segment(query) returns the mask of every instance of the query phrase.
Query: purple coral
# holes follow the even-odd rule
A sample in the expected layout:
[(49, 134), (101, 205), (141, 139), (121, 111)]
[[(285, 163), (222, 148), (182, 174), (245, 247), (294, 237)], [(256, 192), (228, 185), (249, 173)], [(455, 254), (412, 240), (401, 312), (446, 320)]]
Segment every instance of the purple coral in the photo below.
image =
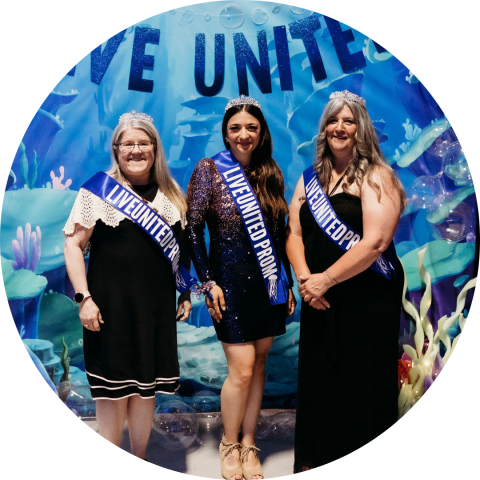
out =
[(442, 358), (438, 352), (437, 354), (432, 367), (432, 377), (434, 381), (436, 378), (443, 369), (444, 366)]
[(425, 392), (430, 388), (433, 383), (433, 381), (432, 376), (428, 374), (428, 375), (425, 376), (424, 383), (424, 392)]
[[(23, 268), (27, 269), (28, 267), (29, 253), (30, 248), (31, 226), (28, 222), (25, 227), (25, 232), (24, 249), (23, 261), (24, 259)], [(18, 233), (19, 233), (17, 228), (17, 239), (18, 237)], [(20, 234), (22, 234), (21, 229), (20, 230)]]
[(12, 249), (16, 260), (12, 262), (12, 266), (15, 270), (24, 269), (28, 269), (34, 272), (35, 270), (41, 255), (41, 231), (38, 225), (35, 232), (31, 232), (31, 226), (28, 222), (25, 227), (25, 240), (24, 237), (22, 226), (17, 227), (17, 238), (12, 241)]
[(62, 184), (62, 180), (64, 179), (64, 167), (60, 165), (59, 169), (60, 173), (60, 177), (56, 177), (53, 171), (50, 172), (50, 176), (52, 180), (52, 187), (53, 189), (64, 190), (69, 187), (72, 183), (71, 179), (66, 180), (65, 184)]

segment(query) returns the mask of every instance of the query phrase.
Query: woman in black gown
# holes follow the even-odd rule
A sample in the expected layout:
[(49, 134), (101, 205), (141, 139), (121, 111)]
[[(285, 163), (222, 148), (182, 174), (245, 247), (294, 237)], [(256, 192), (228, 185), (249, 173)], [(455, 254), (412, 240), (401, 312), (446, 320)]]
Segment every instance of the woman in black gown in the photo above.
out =
[(374, 129), (362, 98), (345, 91), (332, 94), (322, 116), (314, 168), (320, 185), (326, 194), (338, 218), (361, 235), (362, 239), (345, 253), (319, 226), (306, 201), (303, 176), (298, 183), (290, 208), (287, 235), (287, 253), (298, 280), (302, 303), (298, 369), (297, 413), (295, 443), (295, 473), (323, 465), (348, 454), (366, 444), (390, 427), (397, 420), (397, 355), (403, 272), (400, 261), (394, 254), (396, 276), (389, 280), (369, 268), (391, 243), (406, 200), (403, 188), (381, 153)]
[[(119, 446), (126, 418), (128, 422), (132, 454), (144, 458), (153, 418), (156, 392), (173, 394), (179, 385), (179, 367), (177, 354), (176, 315), (183, 313), (181, 320), (188, 318), (191, 308), (189, 290), (179, 297), (178, 310), (175, 305), (175, 282), (171, 266), (154, 240), (139, 226), (113, 207), (85, 188), (81, 188), (65, 228), (65, 261), (69, 277), (76, 292), (75, 300), (79, 305), (80, 320), (83, 326), (85, 367), (92, 395), (96, 402), (96, 414), (100, 435)], [(186, 204), (179, 187), (169, 174), (161, 142), (150, 116), (133, 112), (122, 115), (112, 137), (113, 168), (107, 173), (137, 198), (151, 205), (169, 224), (181, 242), (185, 224)], [(87, 276), (82, 253), (88, 244), (91, 249)], [(188, 247), (183, 249), (180, 262), (189, 268)]]

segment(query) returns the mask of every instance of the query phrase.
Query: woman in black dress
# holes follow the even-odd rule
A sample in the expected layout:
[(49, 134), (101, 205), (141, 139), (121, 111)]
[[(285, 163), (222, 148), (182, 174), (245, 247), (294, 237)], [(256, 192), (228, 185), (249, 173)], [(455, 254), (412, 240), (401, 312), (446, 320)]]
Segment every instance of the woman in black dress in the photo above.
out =
[[(150, 236), (131, 220), (88, 190), (81, 188), (65, 228), (65, 261), (69, 277), (75, 290), (81, 321), (83, 325), (85, 367), (93, 398), (96, 399), (96, 414), (100, 434), (119, 447), (125, 418), (128, 422), (132, 453), (143, 459), (153, 419), (155, 392), (173, 394), (179, 385), (179, 371), (176, 336), (176, 315), (183, 313), (181, 320), (188, 318), (191, 308), (189, 290), (180, 296), (177, 309), (175, 305), (175, 282), (170, 264)], [(159, 213), (169, 224), (181, 242), (185, 222), (186, 204), (179, 187), (169, 174), (160, 138), (151, 118), (147, 115), (133, 112), (122, 115), (112, 137), (113, 166), (108, 174)], [(82, 252), (90, 247), (89, 267), (87, 276)], [(182, 255), (180, 262), (188, 268), (190, 261), (187, 253)]]
[(391, 243), (402, 211), (406, 202), (403, 188), (381, 153), (373, 126), (362, 98), (346, 91), (332, 94), (321, 118), (314, 169), (320, 186), (327, 195), (338, 218), (363, 237), (345, 253), (319, 226), (306, 201), (303, 176), (298, 183), (290, 207), (287, 234), (287, 253), (298, 280), (302, 301), (298, 370), (297, 414), (295, 442), (295, 473), (323, 465), (348, 454), (366, 444), (390, 427), (397, 420), (397, 359), (403, 271), (396, 254), (392, 257), (396, 275), (389, 280), (369, 268)]
[[(236, 205), (215, 162), (217, 156), (200, 160), (194, 170), (187, 190), (188, 226), (193, 262), (198, 276), (208, 287), (213, 300), (205, 298), (218, 336), (226, 355), (229, 371), (221, 393), (221, 405), (225, 434), (220, 445), (222, 477), (233, 480), (264, 478), (256, 450), (254, 438), (265, 382), (265, 362), (275, 336), (285, 333), (285, 319), (295, 311), (295, 301), (291, 288), (293, 283), (285, 250), (285, 217), (287, 206), (284, 196), (284, 183), (281, 171), (272, 157), (272, 143), (268, 127), (259, 104), (253, 99), (241, 96), (227, 105), (222, 127), (226, 151), (220, 154), (234, 155), (237, 172), (241, 166), (260, 204), (277, 258), (281, 258), (288, 277), (288, 297), (286, 304), (271, 305), (261, 272), (245, 227), (248, 221), (250, 232), (256, 231), (252, 216), (244, 224)], [(210, 250), (207, 254), (204, 235), (205, 223), (210, 235)], [(245, 194), (249, 187), (243, 186), (239, 191), (238, 198)], [(243, 182), (242, 175), (236, 175), (240, 186)], [(239, 431), (242, 427), (242, 444), (239, 443)]]

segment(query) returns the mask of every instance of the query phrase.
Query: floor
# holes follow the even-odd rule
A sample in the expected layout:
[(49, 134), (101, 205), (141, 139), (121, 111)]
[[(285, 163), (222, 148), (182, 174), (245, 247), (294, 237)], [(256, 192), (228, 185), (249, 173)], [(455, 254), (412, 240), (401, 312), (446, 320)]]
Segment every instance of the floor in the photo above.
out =
[[(218, 448), (223, 431), (221, 414), (217, 413), (212, 414), (200, 413), (196, 415), (198, 420), (198, 431), (197, 438), (187, 450), (180, 450), (172, 451), (164, 448), (157, 442), (155, 431), (151, 436), (147, 448), (146, 457), (150, 463), (179, 472), (209, 478), (221, 478)], [(294, 459), (292, 435), (276, 435), (270, 432), (265, 438), (256, 440), (256, 445), (260, 450), (259, 455), (264, 471), (265, 478), (279, 477), (293, 473), (293, 463)], [(125, 424), (121, 447), (126, 451), (130, 452), (130, 448), (128, 436), (128, 426)], [(86, 419), (85, 423), (93, 429), (99, 431), (95, 419)], [(280, 412), (280, 410), (265, 410), (261, 413), (269, 415)]]

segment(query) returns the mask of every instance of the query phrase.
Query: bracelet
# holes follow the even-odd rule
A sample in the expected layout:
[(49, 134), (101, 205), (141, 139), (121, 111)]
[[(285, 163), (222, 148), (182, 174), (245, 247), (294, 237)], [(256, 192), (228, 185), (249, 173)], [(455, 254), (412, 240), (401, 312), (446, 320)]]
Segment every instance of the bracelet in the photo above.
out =
[(327, 268), (324, 272), (334, 284), (338, 284), (338, 282), (329, 274)]
[(200, 299), (201, 295), (205, 295), (208, 291), (209, 292), (212, 287), (216, 285), (215, 281), (209, 280), (211, 281), (205, 282), (200, 285), (195, 284), (191, 286), (191, 290), (195, 295), (197, 299)]
[(82, 252), (83, 253), (83, 257), (85, 257), (89, 254), (91, 249), (91, 244), (89, 240), (86, 245)]

